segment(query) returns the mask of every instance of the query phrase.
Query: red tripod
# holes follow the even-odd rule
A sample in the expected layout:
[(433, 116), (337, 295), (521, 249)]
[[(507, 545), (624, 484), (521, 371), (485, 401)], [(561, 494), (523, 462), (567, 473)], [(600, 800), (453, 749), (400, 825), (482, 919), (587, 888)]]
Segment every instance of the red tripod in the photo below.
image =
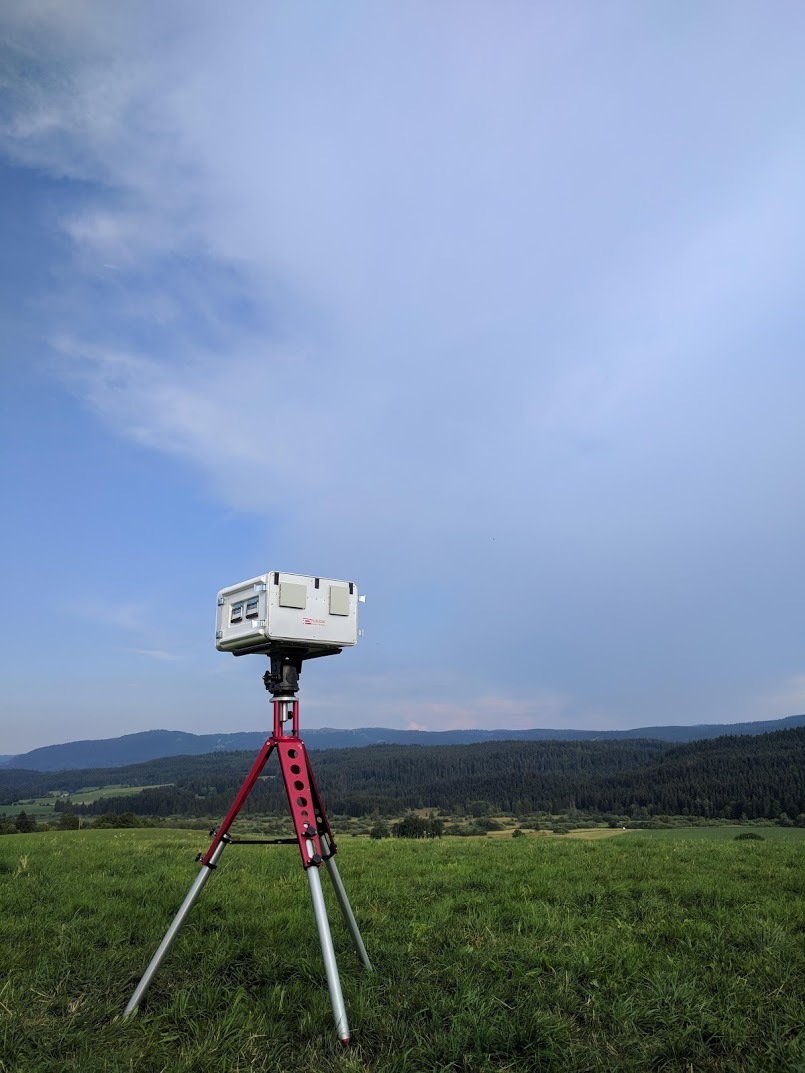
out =
[[(136, 1011), (152, 980), (170, 949), (180, 929), (227, 845), (248, 843), (297, 844), (308, 876), (338, 1038), (345, 1044), (349, 1041), (349, 1029), (330, 928), (323, 897), (319, 868), (323, 861), (328, 871), (343, 915), (359, 957), (367, 970), (372, 968), (335, 861), (336, 846), (317, 786), (305, 745), (299, 736), (299, 701), (287, 693), (296, 691), (300, 658), (295, 675), (287, 660), (281, 682), (269, 673), (265, 675), (266, 685), (273, 692), (273, 733), (264, 744), (226, 816), (218, 829), (206, 854), (199, 854), (201, 869), (147, 968), (124, 1012), (124, 1018)], [(228, 832), (275, 749), (277, 753), (295, 832), (295, 838), (262, 840), (233, 839)], [(289, 720), (292, 728), (287, 732)]]

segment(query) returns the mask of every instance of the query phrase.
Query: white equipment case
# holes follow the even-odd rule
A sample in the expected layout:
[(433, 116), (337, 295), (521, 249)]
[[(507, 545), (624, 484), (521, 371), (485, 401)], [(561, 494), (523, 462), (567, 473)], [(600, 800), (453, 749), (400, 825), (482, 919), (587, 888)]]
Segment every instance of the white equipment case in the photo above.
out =
[(278, 643), (312, 650), (340, 648), (356, 644), (358, 635), (357, 617), (358, 593), (356, 583), (277, 571), (273, 571), (220, 590), (217, 598), (216, 649), (238, 655), (245, 652), (268, 651)]

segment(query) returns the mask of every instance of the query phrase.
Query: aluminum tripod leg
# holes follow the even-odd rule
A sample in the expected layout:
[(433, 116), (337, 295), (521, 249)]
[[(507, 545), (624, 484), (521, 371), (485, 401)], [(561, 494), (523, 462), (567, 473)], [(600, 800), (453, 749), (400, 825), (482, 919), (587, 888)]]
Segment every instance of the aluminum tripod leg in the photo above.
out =
[(183, 923), (196, 901), (229, 840), (228, 831), (261, 773), (274, 747), (274, 737), (264, 743), (237, 796), (220, 827), (215, 831), (213, 841), (201, 861), (202, 867), (197, 877), (159, 946), (124, 1012), (123, 1016), (127, 1017), (137, 1009), (153, 978), (170, 949)]
[(332, 938), (325, 906), (319, 870), (315, 865), (307, 869), (316, 922), (318, 929), (328, 986), (338, 1038), (345, 1046), (349, 1041), (349, 1028)]
[(372, 966), (365, 947), (337, 866), (334, 857), (332, 856), (325, 859), (325, 864), (328, 870), (343, 916), (351, 935), (357, 954), (367, 971), (372, 971)]
[(220, 841), (216, 847), (209, 864), (203, 864), (185, 899), (177, 912), (157, 950), (153, 956), (124, 1012), (123, 1017), (127, 1017), (136, 1011), (153, 979), (171, 948), (176, 937), (190, 911), (198, 898), (225, 846), (226, 841)]

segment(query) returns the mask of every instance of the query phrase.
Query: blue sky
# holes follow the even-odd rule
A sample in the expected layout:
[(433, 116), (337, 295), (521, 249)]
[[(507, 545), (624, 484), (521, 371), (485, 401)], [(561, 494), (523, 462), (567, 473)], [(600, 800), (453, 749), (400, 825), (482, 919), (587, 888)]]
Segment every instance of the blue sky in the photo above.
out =
[(236, 660), (213, 649), (216, 589), (273, 568), (355, 579), (368, 597), (359, 647), (304, 670), (303, 725), (622, 727), (779, 717), (805, 711), (805, 499), (803, 485), (805, 362), (805, 75), (800, 58), (805, 19), (801, 4), (551, 3), (268, 4), (44, 2), (6, 3), (0, 16), (0, 281), (5, 598), (0, 752), (163, 726), (200, 732), (257, 729), (268, 724), (261, 660)]

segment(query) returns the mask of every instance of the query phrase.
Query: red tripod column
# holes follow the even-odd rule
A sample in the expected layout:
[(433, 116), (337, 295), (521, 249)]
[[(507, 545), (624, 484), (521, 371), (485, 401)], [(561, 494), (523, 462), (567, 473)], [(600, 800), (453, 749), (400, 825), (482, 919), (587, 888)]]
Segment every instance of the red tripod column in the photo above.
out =
[(284, 737), (274, 742), (276, 748), (294, 827), (302, 858), (303, 867), (317, 866), (322, 863), (323, 855), (318, 833), (319, 822), (322, 814), (317, 790), (309, 775), (309, 764), (304, 743), (297, 737)]

